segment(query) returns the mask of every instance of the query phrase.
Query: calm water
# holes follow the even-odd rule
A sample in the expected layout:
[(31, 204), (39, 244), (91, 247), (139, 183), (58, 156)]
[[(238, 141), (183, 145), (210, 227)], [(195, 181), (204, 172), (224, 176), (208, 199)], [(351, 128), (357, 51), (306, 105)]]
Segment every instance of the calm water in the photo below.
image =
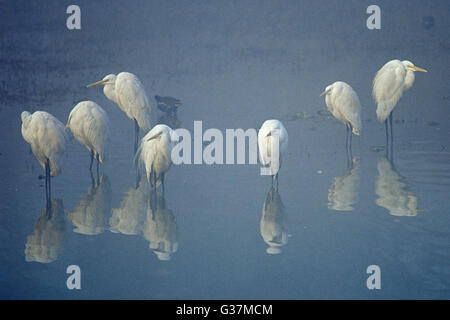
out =
[[(89, 299), (94, 298), (135, 299), (359, 299), (450, 298), (450, 212), (449, 75), (449, 9), (447, 1), (378, 1), (382, 11), (382, 30), (367, 30), (366, 25), (368, 1), (282, 1), (215, 1), (187, 3), (179, 1), (80, 1), (82, 30), (70, 31), (65, 26), (67, 2), (45, 0), (36, 5), (23, 1), (2, 1), (0, 37), (0, 182), (0, 297), (4, 299)], [(179, 126), (192, 131), (194, 120), (203, 120), (203, 129), (258, 128), (266, 118), (279, 118), (289, 131), (289, 151), (280, 173), (278, 192), (271, 190), (270, 178), (259, 174), (259, 165), (173, 165), (166, 181), (165, 199), (159, 194), (150, 196), (144, 180), (137, 189), (133, 161), (133, 123), (96, 88), (86, 88), (87, 84), (123, 70), (139, 75), (149, 94), (167, 95), (180, 99), (183, 104), (178, 113)], [(43, 181), (36, 178), (43, 172), (20, 133), (20, 112), (46, 110), (65, 123), (73, 105), (84, 99), (96, 101), (109, 113), (113, 127), (111, 158), (93, 182), (89, 171), (89, 153), (73, 138), (68, 142), (62, 174), (52, 180), (52, 207), (47, 209)], [(377, 123), (371, 93), (372, 76), (387, 61), (395, 58), (408, 59), (430, 72), (417, 74), (415, 84), (401, 99), (394, 112), (394, 163), (386, 160), (384, 126)], [(339, 79), (348, 82), (359, 95), (363, 108), (363, 135), (353, 138), (352, 167), (347, 166), (344, 126), (329, 116), (321, 93), (326, 86)], [(381, 290), (368, 290), (366, 267), (377, 264), (381, 270)], [(67, 266), (78, 265), (81, 270), (81, 290), (67, 290)]]

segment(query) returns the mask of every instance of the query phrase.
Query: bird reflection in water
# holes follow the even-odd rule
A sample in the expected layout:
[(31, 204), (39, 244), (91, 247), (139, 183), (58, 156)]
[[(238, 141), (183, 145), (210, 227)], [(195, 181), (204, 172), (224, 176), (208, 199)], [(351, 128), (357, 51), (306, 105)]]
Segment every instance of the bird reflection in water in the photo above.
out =
[(281, 247), (287, 244), (288, 238), (286, 215), (285, 209), (279, 193), (277, 187), (272, 187), (267, 194), (263, 205), (262, 216), (260, 223), (260, 233), (265, 243), (270, 246), (265, 250), (269, 254), (277, 254), (281, 253)]
[(384, 157), (379, 159), (377, 167), (378, 171), (378, 175), (376, 179), (375, 191), (378, 197), (375, 202), (378, 206), (386, 208), (392, 216), (415, 216), (421, 211), (417, 209), (417, 198), (411, 190), (409, 185), (405, 178), (398, 173), (395, 168), (393, 162)]
[(158, 259), (166, 261), (171, 259), (171, 255), (177, 251), (178, 247), (178, 232), (174, 214), (173, 214), (172, 210), (168, 209), (165, 201), (164, 194), (162, 194), (153, 189), (150, 193), (148, 201), (146, 221), (145, 219), (143, 230), (143, 237), (149, 241), (149, 247), (156, 255)]
[(25, 246), (25, 258), (26, 262), (50, 263), (58, 259), (63, 250), (65, 235), (65, 220), (63, 202), (59, 199), (54, 199), (46, 202), (46, 206), (42, 210), (42, 214), (36, 224), (32, 233), (27, 238)]
[(149, 184), (145, 175), (140, 175), (135, 187), (131, 187), (125, 194), (122, 200), (119, 208), (112, 208), (112, 215), (109, 222), (110, 226), (110, 231), (114, 233), (119, 233), (127, 235), (138, 235), (142, 233), (142, 227), (145, 217), (147, 208)]
[(328, 191), (328, 208), (333, 210), (340, 211), (350, 211), (354, 209), (353, 205), (357, 203), (358, 199), (359, 181), (359, 163), (360, 161), (358, 157), (354, 157), (353, 159), (348, 161), (346, 172), (343, 176), (338, 176), (333, 178), (333, 181)]
[(77, 203), (72, 212), (68, 212), (68, 218), (74, 227), (74, 232), (87, 235), (96, 235), (101, 233), (108, 229), (109, 218), (111, 211), (111, 200), (112, 202), (111, 186), (108, 178), (105, 174), (98, 178), (98, 174), (95, 180), (91, 173), (92, 183), (87, 192)]

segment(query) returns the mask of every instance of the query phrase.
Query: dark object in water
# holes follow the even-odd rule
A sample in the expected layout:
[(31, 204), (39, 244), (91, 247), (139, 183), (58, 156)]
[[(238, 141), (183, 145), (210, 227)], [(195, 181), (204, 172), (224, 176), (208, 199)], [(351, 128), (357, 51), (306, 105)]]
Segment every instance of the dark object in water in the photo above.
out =
[(176, 113), (177, 110), (180, 105), (181, 107), (181, 101), (178, 99), (169, 96), (163, 97), (156, 95), (155, 94), (155, 98), (157, 103), (158, 109), (166, 113), (172, 114)]

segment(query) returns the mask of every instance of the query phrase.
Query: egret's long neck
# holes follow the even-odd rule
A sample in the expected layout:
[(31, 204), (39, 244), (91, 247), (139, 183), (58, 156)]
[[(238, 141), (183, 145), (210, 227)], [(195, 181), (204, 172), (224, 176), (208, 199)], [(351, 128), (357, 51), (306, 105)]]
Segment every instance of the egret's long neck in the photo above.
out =
[(117, 104), (117, 99), (115, 91), (115, 85), (114, 83), (112, 84), (105, 84), (103, 90), (106, 97), (113, 102)]
[(405, 78), (405, 88), (406, 90), (410, 88), (413, 85), (415, 78), (414, 72), (411, 70), (407, 70)]

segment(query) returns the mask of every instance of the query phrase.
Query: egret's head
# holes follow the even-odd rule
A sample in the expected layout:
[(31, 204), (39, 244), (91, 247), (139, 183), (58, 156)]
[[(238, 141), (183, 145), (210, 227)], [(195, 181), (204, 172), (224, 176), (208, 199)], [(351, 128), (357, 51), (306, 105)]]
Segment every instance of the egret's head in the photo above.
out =
[(163, 124), (158, 124), (144, 137), (146, 141), (150, 141), (155, 139), (159, 139), (162, 136), (167, 136), (168, 139), (172, 141), (174, 139), (178, 140), (178, 135), (169, 127)]
[(415, 71), (426, 72), (428, 71), (424, 69), (416, 66), (411, 62), (407, 60), (405, 60), (401, 62), (403, 63), (403, 64), (407, 70), (410, 70), (414, 72)]
[(27, 118), (31, 116), (30, 112), (26, 111), (23, 111), (21, 114), (21, 119), (23, 123)]
[(90, 87), (98, 85), (114, 85), (116, 80), (116, 75), (112, 74), (109, 74), (106, 76), (101, 80), (88, 85), (87, 87)]
[(320, 96), (326, 95), (330, 94), (333, 88), (333, 85), (330, 85), (326, 87), (325, 91), (320, 94)]

